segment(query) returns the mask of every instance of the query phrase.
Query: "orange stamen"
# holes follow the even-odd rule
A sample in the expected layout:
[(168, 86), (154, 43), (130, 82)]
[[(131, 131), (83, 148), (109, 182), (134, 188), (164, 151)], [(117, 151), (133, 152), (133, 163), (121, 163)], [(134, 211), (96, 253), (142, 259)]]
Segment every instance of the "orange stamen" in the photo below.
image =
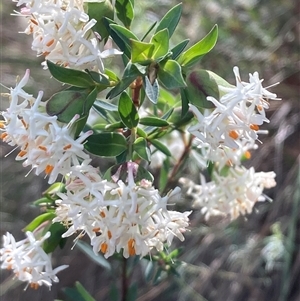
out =
[(250, 129), (255, 130), (253, 131), (258, 131), (259, 130), (259, 126), (255, 124), (250, 124)]
[(130, 239), (128, 242), (128, 251), (130, 256), (134, 256), (136, 254), (135, 251), (134, 244), (135, 246), (135, 241), (134, 239)]
[(100, 213), (100, 216), (103, 218), (105, 218), (106, 215), (105, 214), (102, 210)]
[(234, 139), (237, 139), (239, 136), (237, 132), (237, 131), (232, 130), (232, 131), (229, 132), (229, 136)]
[(107, 235), (108, 233), (108, 237), (110, 240), (112, 236), (111, 231), (108, 230)]
[(47, 47), (51, 46), (54, 42), (54, 39), (51, 40), (47, 43), (46, 44)]
[(259, 105), (257, 105), (257, 107), (258, 111), (262, 111), (263, 110), (263, 106)]
[(39, 284), (37, 283), (31, 283), (30, 286), (31, 288), (37, 290), (39, 288)]
[(244, 154), (244, 155), (246, 159), (250, 159), (251, 158), (251, 154), (250, 151), (246, 151)]
[(28, 153), (24, 150), (21, 150), (18, 155), (19, 157), (23, 157)]
[(33, 23), (33, 24), (38, 25), (38, 22), (36, 20), (32, 19), (29, 20)]
[(9, 135), (5, 132), (0, 135), (2, 136), (0, 136), (3, 141), (4, 139)]
[(51, 165), (47, 165), (45, 169), (45, 173), (48, 174), (50, 174), (54, 168), (55, 167)]
[(72, 146), (73, 145), (69, 144), (63, 147), (65, 148), (62, 149), (66, 150), (71, 148)]
[(3, 128), (1, 129), (5, 128), (5, 122), (4, 121), (0, 121), (0, 128)]
[(38, 145), (38, 148), (44, 151), (47, 151), (47, 148), (44, 146), (40, 145), (39, 147)]
[(108, 246), (106, 243), (102, 243), (100, 248), (101, 252), (105, 254), (107, 252)]
[(100, 232), (100, 227), (96, 227), (98, 228), (95, 228), (91, 231), (96, 232), (94, 233)]
[(23, 125), (25, 128), (26, 130), (27, 128), (27, 123), (23, 120), (25, 119), (21, 119), (21, 121)]

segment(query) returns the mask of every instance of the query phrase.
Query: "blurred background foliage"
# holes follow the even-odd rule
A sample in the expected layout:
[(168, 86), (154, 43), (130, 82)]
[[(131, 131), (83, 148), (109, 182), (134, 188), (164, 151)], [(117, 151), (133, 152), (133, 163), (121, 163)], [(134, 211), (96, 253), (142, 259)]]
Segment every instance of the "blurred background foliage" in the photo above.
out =
[[(188, 37), (192, 43), (202, 38), (215, 24), (219, 24), (219, 40), (213, 51), (207, 55), (197, 67), (211, 70), (234, 84), (232, 69), (235, 65), (240, 67), (242, 79), (248, 80), (248, 73), (258, 71), (266, 87), (280, 81), (280, 85), (270, 89), (283, 99), (272, 103), (267, 115), (272, 122), (264, 128), (270, 131), (268, 136), (261, 137), (263, 143), (248, 164), (254, 166), (257, 171), (276, 171), (277, 187), (267, 193), (275, 201), (257, 204), (255, 212), (248, 216), (232, 222), (217, 219), (206, 224), (198, 211), (193, 213), (189, 232), (184, 243), (178, 244), (184, 248), (177, 267), (178, 276), (164, 274), (155, 285), (144, 274), (152, 268), (146, 260), (130, 259), (127, 265), (132, 271), (130, 280), (137, 288), (137, 301), (163, 300), (190, 301), (198, 300), (221, 301), (262, 300), (295, 301), (300, 300), (300, 217), (300, 164), (299, 160), (300, 138), (300, 110), (299, 106), (300, 82), (299, 38), (300, 34), (300, 7), (295, 0), (213, 0), (207, 1), (189, 0), (183, 2), (183, 17), (172, 41), (174, 44)], [(98, 300), (118, 300), (117, 291), (121, 284), (117, 276), (122, 267), (119, 259), (110, 258), (113, 273), (93, 262), (77, 248), (70, 252), (72, 241), (67, 246), (54, 254), (54, 265), (70, 263), (70, 268), (59, 273), (60, 282), (49, 291), (43, 287), (36, 291), (23, 291), (24, 285), (13, 281), (9, 272), (1, 271), (0, 299), (4, 301), (23, 300), (36, 300), (51, 301), (57, 298), (67, 300), (62, 291), (62, 287), (72, 287), (77, 279)], [(35, 53), (30, 50), (31, 38), (16, 32), (24, 30), (23, 19), (9, 15), (16, 8), (10, 0), (2, 0), (0, 4), (1, 16), (0, 36), (1, 40), (0, 82), (9, 87), (14, 86), (16, 75), (23, 75), (26, 68), (30, 68), (32, 77), (29, 92), (36, 94), (39, 89), (45, 91), (45, 99), (62, 87), (53, 80), (49, 80), (49, 73), (40, 68), (41, 58), (35, 58)], [(43, 179), (27, 172), (19, 163), (14, 161), (14, 155), (4, 158), (11, 148), (1, 142), (0, 155), (1, 164), (0, 235), (10, 230), (17, 239), (23, 238), (20, 230), (39, 212), (28, 204), (39, 197), (48, 185)], [(136, 1), (136, 19), (132, 28), (141, 37), (151, 23), (161, 18), (169, 9), (181, 1), (169, 0)], [(6, 99), (1, 100), (0, 111), (7, 107)], [(1, 86), (1, 92), (7, 91)]]

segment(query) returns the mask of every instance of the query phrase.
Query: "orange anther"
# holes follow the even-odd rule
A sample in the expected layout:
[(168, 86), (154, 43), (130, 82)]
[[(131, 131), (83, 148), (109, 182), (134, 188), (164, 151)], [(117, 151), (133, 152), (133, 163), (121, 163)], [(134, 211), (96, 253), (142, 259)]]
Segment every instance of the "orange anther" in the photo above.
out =
[(38, 145), (38, 148), (44, 151), (47, 151), (47, 148), (44, 146), (40, 145), (39, 147)]
[(255, 130), (253, 131), (258, 131), (259, 130), (259, 126), (255, 124), (250, 124), (250, 129)]
[(18, 154), (19, 157), (24, 157), (27, 153), (25, 150), (21, 150)]
[(107, 216), (105, 214), (104, 211), (101, 211), (100, 214), (101, 217), (104, 218)]
[(47, 43), (46, 44), (47, 47), (51, 46), (54, 42), (56, 40), (53, 39), (51, 40)]
[(98, 228), (95, 228), (91, 231), (96, 232), (94, 233), (100, 232), (100, 227), (96, 227)]
[(239, 136), (237, 132), (238, 131), (233, 130), (229, 132), (229, 136), (234, 139), (237, 139)]
[(65, 148), (62, 149), (66, 150), (71, 148), (72, 146), (73, 145), (69, 144), (63, 147)]
[(135, 244), (135, 240), (134, 239), (130, 239), (128, 242), (128, 251), (130, 256), (134, 256), (136, 254), (135, 251), (135, 246), (134, 248)]
[(9, 135), (5, 132), (0, 135), (2, 136), (0, 136), (3, 141), (4, 139)]
[(108, 246), (106, 243), (102, 243), (100, 248), (101, 252), (105, 254), (107, 252)]
[(33, 23), (33, 24), (38, 25), (38, 22), (36, 20), (32, 19), (29, 20)]
[(110, 240), (112, 236), (111, 231), (108, 230), (107, 235), (108, 233), (108, 237)]
[(246, 151), (244, 154), (244, 155), (246, 159), (250, 159), (251, 158), (251, 154), (250, 151)]
[(259, 105), (257, 105), (257, 107), (258, 111), (262, 111), (263, 110), (263, 106)]
[(50, 174), (54, 168), (55, 167), (51, 165), (47, 165), (45, 169), (45, 173), (48, 174)]

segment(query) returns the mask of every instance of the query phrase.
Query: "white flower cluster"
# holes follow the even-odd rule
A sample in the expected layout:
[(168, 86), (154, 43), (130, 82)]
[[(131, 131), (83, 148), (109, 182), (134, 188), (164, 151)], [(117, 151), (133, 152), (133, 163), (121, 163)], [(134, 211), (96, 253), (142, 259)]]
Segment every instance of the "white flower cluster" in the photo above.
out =
[(0, 249), (0, 260), (3, 262), (0, 268), (5, 269), (12, 270), (17, 278), (21, 281), (27, 282), (30, 287), (36, 289), (41, 285), (45, 285), (51, 288), (53, 282), (58, 282), (59, 280), (56, 274), (69, 266), (63, 265), (53, 269), (51, 261), (51, 254), (48, 254), (43, 250), (42, 245), (45, 240), (50, 237), (50, 232), (47, 232), (44, 236), (39, 239), (36, 239), (33, 233), (28, 231), (26, 234), (27, 238), (16, 242), (12, 234), (8, 233), (3, 236), (3, 248)]
[(150, 252), (153, 247), (162, 252), (164, 242), (170, 245), (174, 236), (184, 241), (183, 233), (189, 225), (188, 215), (192, 212), (181, 212), (167, 210), (167, 201), (179, 195), (180, 189), (176, 188), (164, 197), (160, 196), (159, 192), (153, 187), (151, 182), (142, 179), (139, 184), (135, 183), (134, 177), (138, 166), (132, 162), (127, 163), (127, 179), (125, 184), (121, 179), (115, 183), (102, 180), (97, 170), (89, 165), (89, 161), (85, 161), (81, 166), (71, 168), (70, 174), (66, 186), (67, 192), (57, 194), (61, 198), (57, 202), (56, 217), (53, 222), (61, 222), (70, 228), (63, 235), (63, 237), (69, 236), (76, 232), (80, 231), (79, 236), (87, 233), (91, 240), (91, 244), (95, 253), (102, 252), (106, 258), (122, 250), (125, 258), (135, 255), (144, 256)]
[[(101, 51), (101, 42), (94, 33), (92, 29), (97, 21), (94, 19), (90, 19), (88, 15), (84, 12), (84, 0), (15, 0), (18, 6), (25, 5), (17, 15), (25, 17), (28, 21), (28, 25), (24, 32), (33, 35), (32, 49), (36, 51), (38, 55), (43, 55), (45, 59), (61, 65), (75, 69), (94, 69), (102, 71), (104, 70), (102, 59), (120, 53), (117, 49), (109, 49)], [(46, 66), (45, 61), (42, 65)]]
[(189, 105), (198, 122), (189, 128), (189, 132), (195, 136), (194, 143), (197, 150), (192, 153), (194, 157), (202, 168), (206, 168), (209, 162), (213, 163), (215, 169), (211, 175), (212, 181), (206, 183), (205, 178), (201, 174), (201, 185), (197, 185), (188, 179), (182, 178), (181, 183), (188, 188), (187, 194), (193, 197), (195, 207), (200, 207), (206, 219), (213, 215), (229, 216), (234, 219), (241, 215), (252, 212), (253, 207), (257, 201), (263, 201), (267, 198), (262, 193), (265, 188), (270, 188), (276, 185), (274, 172), (263, 173), (265, 172), (256, 173), (254, 168), (246, 169), (241, 165), (242, 159), (249, 159), (251, 155), (249, 150), (257, 148), (256, 141), (260, 132), (259, 126), (270, 121), (266, 118), (265, 109), (269, 108), (268, 99), (277, 99), (276, 94), (271, 93), (262, 87), (262, 82), (259, 78), (258, 73), (250, 74), (249, 83), (241, 81), (238, 67), (233, 68), (236, 79), (236, 87), (218, 87), (223, 94), (219, 101), (210, 96), (206, 98), (216, 106), (213, 110), (202, 113), (195, 106)]
[(195, 125), (189, 128), (189, 132), (197, 138), (196, 141), (197, 145), (201, 150), (202, 155), (205, 162), (218, 160), (222, 166), (229, 160), (236, 158), (236, 154), (241, 157), (239, 150), (246, 151), (255, 147), (255, 142), (258, 138), (259, 128), (264, 122), (269, 122), (265, 113), (265, 109), (269, 108), (268, 99), (277, 99), (277, 95), (268, 91), (264, 88), (257, 72), (249, 75), (249, 83), (243, 82), (241, 80), (238, 67), (233, 68), (236, 79), (236, 86), (230, 88), (219, 86), (219, 88), (224, 94), (219, 101), (212, 97), (206, 97), (215, 105), (215, 109), (204, 116), (194, 105), (190, 105), (191, 109), (198, 121)]
[(254, 168), (247, 169), (241, 166), (228, 169), (228, 173), (226, 176), (222, 176), (216, 172), (213, 173), (213, 181), (206, 183), (204, 176), (201, 174), (201, 185), (197, 185), (192, 182), (184, 178), (180, 179), (181, 183), (188, 188), (187, 194), (193, 197), (194, 201), (194, 206), (202, 208), (201, 211), (205, 216), (206, 221), (212, 216), (230, 216), (231, 220), (235, 220), (238, 216), (251, 213), (256, 202), (260, 201), (264, 201), (268, 198), (263, 194), (263, 190), (271, 188), (276, 185), (274, 172), (255, 172)]
[(88, 131), (75, 140), (72, 126), (79, 116), (75, 116), (68, 125), (58, 122), (56, 116), (49, 116), (45, 111), (45, 103), (41, 101), (43, 94), (42, 90), (36, 99), (31, 95), (25, 92), (23, 88), (28, 82), (30, 74), (28, 69), (24, 76), (15, 88), (11, 88), (8, 95), (10, 99), (10, 106), (6, 111), (1, 113), (4, 118), (0, 123), (0, 129), (2, 130), (1, 139), (10, 145), (21, 149), (15, 159), (18, 160), (25, 160), (22, 166), (32, 166), (38, 176), (43, 171), (49, 178), (48, 183), (54, 183), (60, 173), (64, 175), (69, 172), (71, 166), (80, 164), (78, 158), (84, 159), (88, 159), (90, 156), (83, 151), (83, 142), (88, 136), (92, 134), (92, 131)]

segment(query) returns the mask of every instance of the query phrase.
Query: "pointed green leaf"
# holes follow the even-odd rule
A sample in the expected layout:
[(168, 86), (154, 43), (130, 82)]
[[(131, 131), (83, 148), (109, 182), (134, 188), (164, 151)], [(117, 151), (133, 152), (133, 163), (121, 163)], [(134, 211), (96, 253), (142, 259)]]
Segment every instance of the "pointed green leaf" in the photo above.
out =
[(138, 137), (139, 136), (145, 138), (147, 138), (147, 133), (145, 131), (138, 127), (137, 130)]
[(172, 60), (167, 60), (164, 64), (160, 63), (160, 67), (158, 73), (158, 75), (159, 79), (164, 86), (168, 89), (173, 89), (183, 87), (187, 86), (186, 85), (182, 75), (182, 71), (180, 66), (176, 61)]
[(51, 212), (46, 212), (48, 213), (44, 213), (38, 216), (26, 226), (23, 230), (24, 231), (28, 231), (32, 232), (39, 226), (43, 223), (47, 221), (52, 221), (52, 219), (56, 217), (55, 213)]
[(154, 60), (158, 61), (161, 57), (162, 58), (168, 53), (169, 49), (169, 34), (168, 29), (164, 29), (158, 32), (151, 38), (150, 43), (154, 45), (154, 48), (152, 56), (153, 60)]
[(157, 79), (155, 79), (153, 85), (151, 83), (147, 76), (145, 76), (144, 79), (145, 92), (147, 96), (152, 103), (157, 104), (159, 93), (159, 87)]
[(145, 160), (149, 162), (151, 161), (151, 155), (150, 150), (147, 144), (147, 142), (144, 138), (140, 137), (136, 139), (133, 145), (133, 150), (137, 153), (140, 158)]
[(161, 119), (157, 117), (143, 117), (142, 119), (141, 117), (139, 123), (147, 126), (162, 127), (168, 126), (170, 124), (165, 120)]
[(123, 92), (120, 97), (119, 102), (118, 109), (120, 117), (122, 121), (125, 125), (127, 127), (130, 129), (136, 127), (139, 121), (139, 117), (136, 109), (131, 99), (127, 93)]
[(138, 63), (143, 65), (147, 65), (152, 61), (152, 57), (154, 49), (154, 44), (150, 43), (147, 43), (131, 39), (131, 46), (132, 50), (131, 55), (131, 59), (132, 63)]
[(127, 144), (126, 140), (124, 136), (118, 133), (107, 133), (103, 132), (105, 133), (100, 133), (92, 135), (87, 138), (87, 142), (84, 145), (85, 149), (91, 153), (99, 156), (112, 157), (119, 155), (127, 149)]
[(150, 143), (167, 156), (172, 156), (171, 152), (169, 151), (168, 147), (158, 140), (154, 139), (149, 141), (151, 142)]
[(212, 29), (205, 37), (183, 53), (181, 55), (178, 60), (179, 64), (185, 68), (189, 68), (196, 64), (201, 58), (204, 55), (210, 51), (215, 45), (217, 40), (218, 34), (218, 28), (216, 24)]
[(94, 81), (97, 83), (106, 87), (108, 87), (110, 86), (110, 82), (108, 76), (106, 74), (102, 74), (94, 71), (91, 71), (87, 70), (87, 72), (93, 80)]
[(182, 52), (185, 48), (189, 42), (189, 39), (186, 39), (175, 46), (170, 50), (172, 54), (172, 59), (175, 60)]
[(124, 126), (123, 122), (115, 122), (117, 123), (104, 124), (102, 123), (96, 124), (91, 128), (94, 130), (109, 131), (109, 132), (113, 131), (117, 129), (121, 129), (125, 127)]
[(105, 101), (98, 99), (94, 102), (93, 106), (98, 109), (101, 108), (105, 110), (113, 112), (117, 112), (118, 110), (118, 106), (117, 106), (106, 101)]
[(76, 87), (86, 88), (95, 86), (95, 84), (92, 78), (86, 73), (82, 71), (65, 68), (55, 64), (50, 61), (47, 61), (47, 65), (50, 72), (53, 77), (57, 80), (63, 83), (69, 84)]
[(156, 30), (156, 33), (164, 29), (168, 29), (169, 35), (170, 38), (173, 34), (181, 17), (182, 9), (182, 3), (181, 3), (171, 8), (173, 9), (169, 10), (159, 23)]
[(115, 5), (116, 13), (119, 20), (124, 24), (126, 28), (129, 28), (134, 17), (134, 10), (132, 2), (129, 0), (116, 0)]
[(157, 23), (158, 22), (153, 22), (155, 23), (151, 24), (149, 28), (144, 35), (141, 40), (141, 41), (145, 41), (144, 40), (153, 29), (156, 25)]

